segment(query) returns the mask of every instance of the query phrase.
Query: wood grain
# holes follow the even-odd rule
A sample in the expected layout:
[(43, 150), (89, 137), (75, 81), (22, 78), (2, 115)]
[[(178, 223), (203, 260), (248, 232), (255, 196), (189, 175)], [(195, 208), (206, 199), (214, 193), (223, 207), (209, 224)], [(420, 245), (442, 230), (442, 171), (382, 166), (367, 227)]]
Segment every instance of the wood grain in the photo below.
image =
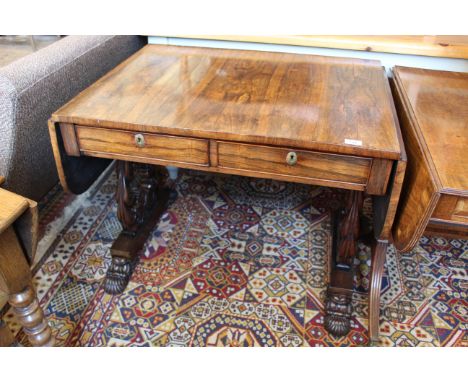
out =
[(80, 150), (90, 153), (95, 152), (101, 152), (114, 153), (119, 155), (136, 156), (143, 158), (151, 158), (156, 159), (162, 162), (166, 161), (173, 165), (188, 163), (205, 166), (209, 166), (209, 153), (208, 140), (145, 133), (141, 134), (144, 138), (144, 147), (138, 147), (135, 142), (135, 133), (119, 130), (105, 129), (83, 126), (76, 126), (76, 132)]
[(5, 323), (4, 321), (0, 319), (0, 347), (7, 347), (11, 346), (14, 342), (15, 338), (13, 334), (9, 328)]
[(412, 127), (430, 161), (434, 167), (433, 175), (437, 177), (443, 191), (468, 197), (468, 157), (467, 153), (468, 141), (468, 73), (461, 73), (401, 67), (396, 67), (394, 71), (395, 78), (408, 104), (408, 111), (414, 115)]
[(456, 223), (452, 220), (447, 221), (441, 219), (431, 218), (424, 232), (424, 235), (431, 236), (441, 236), (451, 238), (461, 238), (466, 240), (468, 237), (468, 224)]
[(213, 140), (210, 140), (210, 162), (210, 166), (214, 167), (218, 167), (218, 145), (217, 141)]
[[(400, 143), (401, 152), (399, 160), (393, 162), (387, 189), (385, 195), (381, 196), (373, 196), (373, 213), (374, 211), (373, 221), (374, 239), (382, 241), (392, 241), (392, 231), (406, 172), (407, 160), (407, 156), (396, 108), (394, 102), (391, 107), (393, 118), (395, 122), (397, 136)], [(393, 98), (392, 90), (388, 81), (386, 81), (386, 90), (389, 97)], [(376, 250), (378, 247), (374, 247)]]
[(395, 90), (395, 104), (400, 117), (400, 122), (401, 130), (405, 139), (406, 150), (408, 157), (408, 162), (406, 168), (406, 176), (403, 189), (401, 195), (393, 229), (393, 234), (394, 244), (397, 249), (404, 252), (410, 251), (415, 246), (422, 234), (434, 210), (440, 195), (438, 191), (440, 187), (438, 180), (433, 175), (433, 167), (427, 156), (428, 154), (425, 146), (420, 137), (413, 128), (414, 124), (414, 117), (406, 100), (403, 95), (398, 81), (395, 81), (394, 92)]
[(370, 195), (383, 195), (386, 193), (389, 179), (394, 161), (379, 159), (373, 159), (367, 184), (366, 189), (366, 193)]
[[(300, 150), (293, 151), (292, 149), (223, 142), (218, 142), (218, 167), (244, 170), (246, 175), (254, 175), (258, 173), (283, 175), (286, 179), (300, 181), (304, 183), (325, 184), (351, 189), (364, 190), (372, 163), (371, 159), (320, 153)], [(286, 156), (292, 151), (296, 153), (298, 159), (296, 165), (287, 165)]]
[(401, 150), (392, 113), (392, 101), (386, 89), (386, 79), (383, 69), (378, 61), (266, 52), (184, 47), (147, 45), (52, 115), (54, 121), (80, 125), (212, 139), (216, 139), (290, 147), (378, 158), (399, 159)]
[(458, 35), (388, 35), (292, 35), (251, 36), (238, 35), (182, 35), (177, 37), (219, 40), (292, 45), (339, 49), (345, 49), (365, 51), (442, 57), (468, 59), (468, 36)]
[(437, 205), (433, 214), (432, 213), (432, 218), (443, 220), (450, 220), (456, 223), (464, 223), (468, 225), (468, 198), (452, 195), (442, 194)]
[(458, 197), (453, 195), (441, 195), (441, 196), (433, 213), (432, 216), (436, 218), (448, 220), (450, 219), (454, 211), (458, 201)]
[(464, 197), (458, 197), (458, 200), (452, 215), (452, 218), (458, 218), (463, 219), (464, 222), (467, 222), (468, 216), (468, 198)]
[(61, 123), (60, 128), (63, 139), (65, 150), (68, 155), (75, 156), (79, 156), (80, 152), (75, 132), (75, 128), (73, 124), (65, 123)]
[(392, 238), (392, 231), (402, 190), (403, 187), (407, 164), (406, 157), (399, 161), (394, 163), (387, 190), (385, 196), (373, 196), (373, 227), (375, 239), (383, 241), (390, 241)]
[[(66, 154), (64, 147), (63, 140), (61, 139), (62, 145), (59, 144), (59, 138), (61, 138), (61, 133), (56, 130), (60, 130), (59, 124), (52, 121), (52, 119), (48, 119), (48, 127), (51, 144), (56, 166), (59, 179), (64, 191), (69, 192), (71, 191), (68, 185), (67, 178), (64, 168), (62, 159), (62, 155)], [(61, 153), (63, 148), (63, 154)]]
[[(394, 81), (395, 99), (408, 152), (408, 167), (403, 194), (401, 198), (394, 229), (395, 247), (402, 251), (408, 251), (413, 248), (429, 224), (431, 232), (447, 233), (464, 231), (468, 237), (468, 221), (465, 209), (465, 201), (468, 197), (468, 160), (466, 153), (468, 142), (468, 75), (459, 73), (396, 67), (394, 71)], [(456, 227), (450, 228), (451, 223)]]
[(30, 199), (25, 198), (29, 204), (29, 208), (14, 222), (15, 231), (19, 239), (22, 244), (22, 248), (31, 264), (33, 263), (39, 238), (39, 212), (38, 203)]
[(14, 193), (4, 189), (0, 189), (0, 234), (5, 230), (11, 226), (15, 220), (19, 218), (29, 207), (27, 199)]
[(111, 161), (107, 159), (100, 159), (87, 157), (82, 155), (78, 157), (67, 155), (65, 148), (64, 140), (62, 136), (60, 126), (51, 119), (49, 119), (48, 124), (50, 139), (58, 174), (61, 184), (65, 191), (79, 194), (87, 190), (103, 171), (110, 165)]
[(17, 293), (21, 291), (28, 286), (31, 281), (31, 273), (28, 264), (24, 255), (17, 237), (12, 226), (10, 226), (0, 234), (0, 276), (4, 281), (8, 294)]

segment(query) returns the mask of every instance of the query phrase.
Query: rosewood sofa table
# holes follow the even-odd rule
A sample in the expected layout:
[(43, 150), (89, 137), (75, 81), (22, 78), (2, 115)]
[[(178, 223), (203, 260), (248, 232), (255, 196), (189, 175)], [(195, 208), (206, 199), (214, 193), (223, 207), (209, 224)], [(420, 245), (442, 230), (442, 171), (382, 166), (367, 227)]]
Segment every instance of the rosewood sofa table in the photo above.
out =
[(369, 317), (370, 337), (374, 342), (378, 337), (379, 297), (384, 261), (406, 165), (406, 157), (388, 82), (379, 61), (266, 52), (148, 45), (125, 61), (53, 114), (49, 123), (52, 144), (61, 182), (65, 189), (77, 193), (85, 191), (113, 158), (117, 160), (118, 184), (117, 188), (118, 216), (124, 229), (111, 248), (112, 261), (104, 285), (106, 292), (116, 294), (124, 290), (131, 275), (133, 260), (165, 208), (168, 197), (164, 165), (177, 167), (349, 189), (347, 202), (335, 212), (334, 241), (327, 296), (325, 326), (335, 336), (345, 335), (350, 329), (351, 303), (353, 284), (353, 263), (357, 250), (359, 219), (364, 193), (374, 197), (374, 238)]

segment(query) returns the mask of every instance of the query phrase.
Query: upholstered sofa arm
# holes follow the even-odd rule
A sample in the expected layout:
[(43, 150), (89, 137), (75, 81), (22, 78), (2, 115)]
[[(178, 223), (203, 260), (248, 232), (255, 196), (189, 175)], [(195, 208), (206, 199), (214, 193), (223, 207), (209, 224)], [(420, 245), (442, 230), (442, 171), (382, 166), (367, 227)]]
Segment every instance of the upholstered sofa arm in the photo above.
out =
[(144, 45), (146, 39), (136, 36), (69, 36), (35, 53), (18, 60), (0, 69), (0, 172), (6, 179), (5, 188), (35, 200), (40, 199), (58, 180), (48, 132), (47, 121), (51, 114), (61, 106)]

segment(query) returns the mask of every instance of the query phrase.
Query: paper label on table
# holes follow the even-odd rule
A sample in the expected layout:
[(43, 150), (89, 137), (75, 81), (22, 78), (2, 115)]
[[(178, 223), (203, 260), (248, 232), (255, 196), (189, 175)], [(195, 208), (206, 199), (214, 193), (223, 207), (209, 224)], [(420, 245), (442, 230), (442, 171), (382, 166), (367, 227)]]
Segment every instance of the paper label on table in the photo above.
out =
[(358, 146), (362, 146), (362, 141), (360, 140), (349, 139), (345, 139), (345, 144), (355, 145)]

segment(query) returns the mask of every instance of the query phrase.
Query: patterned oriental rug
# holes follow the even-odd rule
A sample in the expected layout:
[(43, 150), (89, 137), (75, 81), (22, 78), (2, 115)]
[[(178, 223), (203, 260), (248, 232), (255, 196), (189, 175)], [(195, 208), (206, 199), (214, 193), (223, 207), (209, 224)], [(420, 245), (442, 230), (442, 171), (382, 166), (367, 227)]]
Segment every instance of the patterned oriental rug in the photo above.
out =
[[(194, 171), (181, 171), (172, 193), (169, 207), (147, 242), (128, 286), (123, 295), (113, 296), (104, 293), (101, 285), (110, 261), (109, 248), (121, 229), (117, 219), (114, 198), (116, 179), (113, 174), (102, 179), (68, 218), (61, 231), (53, 233), (49, 226), (75, 197), (65, 194), (58, 185), (41, 204), (41, 228), (49, 238), (50, 245), (34, 268), (34, 282), (59, 346), (363, 346), (368, 344), (367, 317), (367, 289), (369, 285), (370, 248), (360, 243), (353, 301), (352, 331), (344, 338), (334, 338), (324, 328), (324, 298), (327, 281), (328, 254), (331, 247), (329, 209), (345, 194), (338, 190), (252, 178), (208, 174)], [(423, 237), (413, 253), (397, 254), (393, 247), (388, 250), (382, 293), (380, 333), (380, 346), (468, 346), (468, 241)], [(4, 317), (22, 344), (28, 344), (9, 311)]]

